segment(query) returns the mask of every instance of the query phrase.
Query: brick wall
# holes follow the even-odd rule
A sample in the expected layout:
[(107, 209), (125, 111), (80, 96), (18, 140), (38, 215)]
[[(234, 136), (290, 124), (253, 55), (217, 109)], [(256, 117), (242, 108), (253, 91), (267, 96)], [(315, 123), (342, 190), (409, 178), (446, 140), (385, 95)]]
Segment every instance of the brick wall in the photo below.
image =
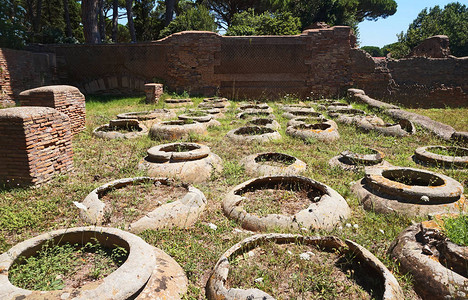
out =
[(0, 184), (15, 186), (33, 185), (43, 183), (51, 179), (53, 175), (71, 170), (73, 166), (73, 156), (71, 144), (71, 135), (69, 118), (65, 115), (52, 108), (42, 107), (15, 107), (0, 110), (0, 156)]
[(53, 52), (56, 58), (56, 76), (61, 83), (76, 86), (84, 93), (134, 93), (144, 94), (144, 84), (151, 82), (164, 83), (168, 90), (210, 96), (215, 94), (232, 98), (277, 98), (287, 94), (294, 94), (301, 97), (335, 97), (344, 95), (347, 88), (352, 87), (363, 88), (370, 96), (409, 106), (439, 107), (448, 106), (468, 106), (468, 86), (465, 78), (468, 73), (468, 58), (412, 58), (397, 60), (375, 60), (363, 51), (355, 47), (355, 39), (349, 27), (337, 26), (336, 27), (307, 30), (297, 36), (264, 36), (224, 37), (212, 32), (180, 32), (158, 41), (133, 44), (78, 45), (45, 45), (38, 51)]
[(38, 106), (54, 108), (70, 117), (71, 131), (73, 135), (78, 133), (85, 129), (85, 118), (86, 114), (85, 105), (85, 97), (76, 87), (64, 85), (56, 85), (54, 86), (48, 86), (27, 90), (20, 93), (19, 98), (21, 106)]
[(10, 106), (15, 104), (15, 100), (20, 92), (24, 90), (48, 84), (52, 84), (56, 81), (54, 72), (55, 56), (51, 53), (33, 53), (28, 51), (24, 51), (0, 48), (0, 108), (6, 106)]

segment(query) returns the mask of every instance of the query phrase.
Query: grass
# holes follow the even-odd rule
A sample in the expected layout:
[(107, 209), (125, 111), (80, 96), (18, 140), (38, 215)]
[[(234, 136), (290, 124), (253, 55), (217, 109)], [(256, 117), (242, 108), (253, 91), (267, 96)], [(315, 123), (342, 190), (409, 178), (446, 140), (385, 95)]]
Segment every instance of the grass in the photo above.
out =
[(443, 218), (443, 227), (447, 237), (454, 243), (463, 246), (468, 246), (468, 215), (463, 214), (458, 217), (450, 218)]
[(468, 131), (468, 108), (439, 108), (437, 109), (434, 108), (430, 109), (407, 109), (408, 111), (420, 114), (429, 117), (434, 120), (451, 126), (458, 131)]
[[(406, 298), (411, 299), (414, 295), (409, 277), (398, 273), (398, 265), (388, 257), (386, 252), (390, 244), (401, 231), (413, 222), (419, 222), (421, 218), (408, 218), (396, 215), (383, 215), (363, 210), (357, 198), (350, 192), (350, 183), (363, 178), (363, 173), (348, 172), (341, 169), (329, 167), (328, 160), (356, 144), (380, 150), (386, 154), (386, 160), (394, 165), (426, 169), (447, 175), (462, 183), (468, 191), (468, 180), (464, 171), (420, 166), (410, 159), (417, 147), (428, 145), (452, 146), (451, 144), (421, 130), (412, 136), (400, 138), (358, 131), (355, 127), (339, 124), (340, 139), (332, 143), (314, 141), (308, 144), (285, 134), (287, 120), (281, 116), (283, 112), (277, 106), (281, 103), (268, 102), (282, 127), (279, 131), (283, 139), (264, 143), (250, 143), (241, 146), (225, 138), (226, 132), (244, 125), (248, 121), (235, 118), (237, 103), (233, 102), (223, 119), (219, 119), (221, 126), (209, 128), (207, 135), (192, 135), (186, 140), (207, 145), (211, 150), (222, 158), (224, 170), (219, 174), (214, 174), (209, 182), (195, 185), (206, 195), (208, 203), (198, 222), (191, 229), (181, 229), (146, 231), (140, 234), (147, 242), (162, 249), (176, 260), (186, 272), (189, 280), (189, 291), (185, 299), (205, 299), (204, 287), (213, 267), (221, 254), (233, 245), (250, 234), (237, 230), (240, 226), (223, 215), (221, 205), (224, 194), (236, 185), (249, 179), (239, 161), (247, 155), (262, 152), (280, 152), (297, 157), (308, 165), (303, 175), (324, 183), (333, 188), (347, 200), (352, 210), (351, 216), (331, 232), (303, 232), (303, 234), (332, 234), (344, 239), (350, 239), (365, 247), (385, 263), (393, 272), (404, 289)], [(4, 252), (16, 243), (50, 230), (84, 225), (80, 218), (78, 209), (73, 205), (73, 201), (82, 202), (86, 195), (95, 188), (113, 180), (146, 175), (137, 169), (138, 162), (146, 156), (146, 150), (153, 146), (171, 141), (152, 141), (146, 136), (130, 140), (102, 140), (92, 136), (92, 130), (114, 118), (119, 113), (150, 110), (163, 107), (164, 103), (154, 104), (145, 104), (142, 98), (88, 97), (86, 105), (87, 113), (87, 129), (73, 138), (74, 162), (74, 172), (57, 176), (50, 182), (36, 188), (0, 188), (0, 251)], [(332, 281), (333, 277), (325, 271), (321, 280)], [(216, 230), (209, 229), (208, 222), (218, 225)], [(192, 98), (195, 107), (203, 98)], [(357, 224), (357, 228), (344, 226), (346, 223)], [(371, 112), (366, 106), (358, 108)], [(288, 102), (293, 103), (293, 99), (287, 98)], [(443, 116), (443, 110), (438, 113)]]
[(81, 284), (84, 280), (93, 281), (101, 279), (113, 272), (126, 260), (127, 252), (124, 248), (118, 247), (111, 249), (105, 248), (95, 241), (94, 243), (89, 242), (82, 246), (77, 244), (73, 245), (69, 243), (58, 245), (51, 243), (45, 243), (39, 251), (34, 255), (26, 258), (21, 256), (15, 262), (9, 270), (9, 278), (12, 284), (18, 287), (31, 290), (37, 290), (46, 291), (63, 289), (67, 285)]

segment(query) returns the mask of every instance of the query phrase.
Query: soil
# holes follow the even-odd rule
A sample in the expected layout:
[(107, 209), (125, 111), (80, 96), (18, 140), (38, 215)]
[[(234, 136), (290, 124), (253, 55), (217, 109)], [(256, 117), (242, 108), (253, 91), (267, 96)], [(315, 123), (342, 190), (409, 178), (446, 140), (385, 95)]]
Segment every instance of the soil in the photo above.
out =
[(244, 193), (241, 195), (247, 199), (243, 201), (243, 207), (248, 213), (255, 214), (261, 217), (271, 214), (293, 215), (301, 210), (305, 209), (310, 205), (311, 201), (309, 198), (306, 190), (294, 191), (279, 188), (277, 189), (261, 189)]
[[(113, 272), (119, 267), (110, 257), (104, 256), (100, 254), (89, 252), (85, 252), (81, 254), (76, 253), (76, 257), (78, 264), (74, 268), (71, 274), (67, 275), (62, 278), (64, 286), (64, 289), (71, 288), (77, 288), (91, 282), (102, 282), (104, 278)], [(97, 276), (95, 275), (100, 274)]]
[(133, 222), (162, 205), (168, 203), (173, 202), (183, 197), (187, 193), (187, 189), (180, 185), (175, 185), (155, 184), (151, 182), (127, 186), (110, 191), (101, 197), (101, 201), (103, 201), (108, 209), (105, 214), (105, 225), (116, 227), (120, 227), (127, 228), (129, 224)]
[[(359, 264), (346, 255), (322, 251), (313, 246), (290, 244), (284, 244), (268, 243), (236, 257), (231, 262), (231, 268), (225, 285), (229, 288), (257, 288), (262, 290), (277, 299), (364, 299), (381, 298), (382, 288), (372, 275)], [(309, 255), (309, 260), (301, 259), (300, 255), (305, 253)], [(258, 278), (263, 278), (260, 282)]]

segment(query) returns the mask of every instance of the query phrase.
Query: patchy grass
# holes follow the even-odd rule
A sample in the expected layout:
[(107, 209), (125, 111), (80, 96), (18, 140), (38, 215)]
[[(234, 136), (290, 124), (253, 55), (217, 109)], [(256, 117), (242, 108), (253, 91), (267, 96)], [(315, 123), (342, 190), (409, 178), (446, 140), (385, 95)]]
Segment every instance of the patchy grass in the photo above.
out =
[[(237, 103), (233, 102), (218, 127), (208, 128), (208, 135), (192, 135), (184, 141), (198, 142), (206, 145), (223, 159), (223, 172), (212, 176), (209, 182), (195, 185), (206, 195), (208, 203), (198, 222), (191, 228), (153, 231), (149, 230), (140, 234), (147, 242), (161, 248), (175, 259), (185, 270), (189, 279), (189, 290), (186, 299), (204, 299), (204, 288), (212, 269), (220, 255), (230, 247), (250, 234), (243, 231), (239, 232), (237, 223), (226, 218), (222, 213), (221, 204), (224, 194), (236, 185), (249, 179), (239, 161), (247, 155), (262, 152), (280, 152), (295, 156), (307, 163), (307, 169), (303, 175), (328, 185), (342, 195), (348, 202), (352, 210), (350, 218), (330, 232), (303, 232), (303, 234), (332, 234), (344, 239), (348, 238), (364, 246), (385, 263), (396, 275), (405, 292), (406, 299), (416, 298), (412, 289), (411, 280), (407, 275), (398, 275), (398, 265), (387, 257), (386, 252), (390, 244), (400, 232), (418, 218), (408, 218), (396, 215), (382, 215), (362, 210), (357, 198), (350, 192), (350, 183), (363, 178), (363, 173), (355, 173), (329, 167), (328, 160), (345, 150), (370, 147), (386, 153), (386, 160), (394, 165), (426, 169), (447, 175), (461, 182), (468, 191), (468, 180), (465, 171), (419, 166), (410, 158), (417, 147), (428, 145), (452, 145), (420, 129), (414, 136), (402, 137), (383, 136), (373, 132), (364, 133), (351, 126), (338, 124), (341, 138), (333, 143), (314, 141), (308, 144), (285, 134), (287, 119), (282, 117), (276, 102), (270, 102), (281, 128), (282, 139), (262, 144), (252, 143), (240, 145), (232, 142), (224, 137), (229, 130), (243, 126), (247, 121), (235, 118)], [(74, 172), (57, 176), (49, 183), (35, 188), (0, 189), (0, 248), (2, 252), (19, 242), (50, 230), (85, 225), (80, 219), (78, 209), (73, 205), (73, 201), (81, 202), (93, 189), (110, 181), (123, 178), (146, 175), (137, 169), (138, 162), (146, 156), (147, 149), (163, 142), (152, 141), (147, 136), (129, 140), (102, 140), (92, 136), (92, 129), (107, 122), (119, 113), (150, 110), (163, 107), (163, 103), (147, 105), (142, 98), (89, 97), (87, 101), (87, 129), (73, 138), (74, 162)], [(452, 119), (466, 119), (466, 110), (457, 110), (459, 114)], [(126, 203), (140, 203), (130, 193)], [(332, 275), (325, 272), (322, 280), (333, 281)], [(445, 109), (435, 114), (445, 121)], [(218, 225), (216, 230), (209, 229), (208, 222)], [(195, 107), (203, 98), (192, 98)], [(186, 113), (188, 108), (181, 108), (178, 113)], [(285, 102), (294, 103), (293, 99), (288, 97)], [(362, 105), (357, 108), (369, 110)], [(358, 225), (349, 227), (345, 223)]]
[(407, 109), (405, 110), (423, 115), (429, 117), (434, 120), (451, 126), (458, 131), (468, 131), (468, 108), (448, 108), (440, 109), (442, 108), (434, 108), (430, 109)]
[(26, 258), (21, 256), (18, 259), (9, 270), (9, 278), (12, 283), (20, 288), (43, 291), (58, 290), (65, 288), (75, 288), (90, 282), (102, 279), (117, 269), (126, 260), (128, 255), (126, 250), (120, 247), (116, 247), (112, 249), (104, 248), (101, 244), (89, 242), (82, 246), (66, 243), (62, 245), (56, 245), (52, 243), (45, 243), (35, 255)]
[(468, 246), (468, 215), (463, 214), (457, 217), (451, 218), (444, 218), (443, 227), (446, 234), (449, 239), (453, 242), (459, 245), (464, 246)]

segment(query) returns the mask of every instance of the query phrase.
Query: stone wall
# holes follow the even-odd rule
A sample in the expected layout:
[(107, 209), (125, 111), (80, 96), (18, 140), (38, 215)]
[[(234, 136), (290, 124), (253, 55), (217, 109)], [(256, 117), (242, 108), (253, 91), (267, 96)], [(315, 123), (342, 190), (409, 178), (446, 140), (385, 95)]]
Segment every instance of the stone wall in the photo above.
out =
[(55, 83), (55, 56), (51, 53), (35, 53), (27, 51), (13, 50), (12, 49), (0, 48), (0, 108), (2, 107), (15, 105), (15, 100), (21, 91), (32, 88), (48, 84)]
[(54, 175), (71, 170), (73, 166), (73, 154), (71, 144), (71, 134), (69, 117), (52, 108), (44, 107), (15, 107), (11, 108), (0, 109), (0, 154), (0, 184), (10, 186), (19, 186), (40, 184), (50, 180)]
[(78, 133), (85, 129), (86, 124), (85, 123), (86, 112), (85, 105), (85, 98), (78, 88), (72, 86), (62, 85), (56, 85), (52, 86), (48, 86), (27, 90), (20, 93), (19, 98), (21, 106), (38, 106), (54, 108), (67, 115), (70, 119), (71, 131), (73, 135)]
[(468, 87), (465, 78), (468, 73), (468, 58), (430, 58), (420, 57), (397, 60), (375, 59), (355, 46), (355, 38), (348, 26), (331, 27), (306, 30), (302, 34), (293, 36), (260, 36), (224, 37), (212, 32), (182, 32), (154, 42), (130, 44), (80, 45), (48, 45), (36, 50), (55, 54), (56, 60), (56, 75), (61, 83), (76, 86), (84, 93), (144, 94), (144, 84), (150, 82), (164, 83), (168, 90), (209, 96), (218, 95), (232, 98), (278, 98), (290, 93), (300, 97), (334, 97), (343, 96), (349, 87), (362, 88), (373, 97), (407, 106), (439, 107), (450, 106), (468, 106)]

